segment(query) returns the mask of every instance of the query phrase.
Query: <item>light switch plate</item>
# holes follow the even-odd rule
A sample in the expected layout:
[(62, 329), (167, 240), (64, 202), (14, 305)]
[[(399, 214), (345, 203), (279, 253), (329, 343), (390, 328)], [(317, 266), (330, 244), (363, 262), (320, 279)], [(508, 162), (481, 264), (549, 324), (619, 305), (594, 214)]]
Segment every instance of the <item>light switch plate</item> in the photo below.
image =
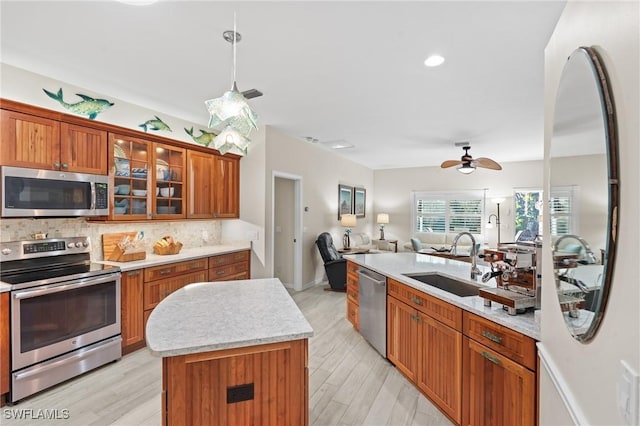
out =
[(621, 373), (619, 377), (617, 388), (617, 400), (618, 410), (627, 425), (637, 425), (639, 421), (639, 413), (640, 395), (639, 391), (640, 383), (640, 378), (636, 372), (623, 360), (621, 360)]

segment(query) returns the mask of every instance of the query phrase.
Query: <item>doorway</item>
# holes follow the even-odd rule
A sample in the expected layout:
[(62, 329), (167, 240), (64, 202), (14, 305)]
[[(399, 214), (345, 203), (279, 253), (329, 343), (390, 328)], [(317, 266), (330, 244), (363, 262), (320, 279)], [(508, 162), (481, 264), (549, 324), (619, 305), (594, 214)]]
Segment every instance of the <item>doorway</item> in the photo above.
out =
[(302, 291), (302, 197), (301, 193), (302, 177), (281, 172), (274, 171), (272, 179), (272, 222), (271, 226), (272, 244), (272, 266), (273, 276), (279, 279), (287, 287)]

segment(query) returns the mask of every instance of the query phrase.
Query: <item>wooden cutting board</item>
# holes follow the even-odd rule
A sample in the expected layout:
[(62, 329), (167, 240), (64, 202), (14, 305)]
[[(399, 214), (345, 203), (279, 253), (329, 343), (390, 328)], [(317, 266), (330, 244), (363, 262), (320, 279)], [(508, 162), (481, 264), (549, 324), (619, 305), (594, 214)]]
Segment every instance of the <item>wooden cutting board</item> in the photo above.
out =
[(134, 253), (124, 254), (117, 244), (120, 242), (127, 236), (132, 240), (137, 236), (137, 232), (124, 232), (122, 233), (111, 233), (102, 235), (103, 253), (103, 257), (105, 260), (112, 261), (124, 262), (136, 260), (141, 260), (146, 258), (146, 252), (144, 251)]

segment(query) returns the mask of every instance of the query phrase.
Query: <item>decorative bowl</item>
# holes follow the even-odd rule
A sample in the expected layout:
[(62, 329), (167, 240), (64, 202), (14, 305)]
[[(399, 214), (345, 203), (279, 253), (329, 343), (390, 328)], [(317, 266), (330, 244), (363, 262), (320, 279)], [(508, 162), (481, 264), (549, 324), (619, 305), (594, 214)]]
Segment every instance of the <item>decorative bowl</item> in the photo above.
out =
[(168, 188), (160, 188), (160, 193), (162, 197), (172, 197), (174, 194), (174, 188), (172, 187)]
[(114, 192), (121, 195), (128, 195), (130, 192), (130, 185), (117, 185), (114, 190), (118, 192)]
[(176, 212), (176, 206), (158, 206), (157, 209), (157, 213), (160, 214), (175, 214)]
[(147, 192), (146, 190), (133, 189), (132, 192), (134, 196), (146, 196)]

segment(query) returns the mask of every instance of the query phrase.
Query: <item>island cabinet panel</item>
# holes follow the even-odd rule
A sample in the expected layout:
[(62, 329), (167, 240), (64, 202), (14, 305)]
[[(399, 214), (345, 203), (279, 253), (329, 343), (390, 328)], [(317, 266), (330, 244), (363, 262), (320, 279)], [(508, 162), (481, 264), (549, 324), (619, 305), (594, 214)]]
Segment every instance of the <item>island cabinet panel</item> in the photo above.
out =
[(81, 173), (107, 175), (107, 168), (108, 162), (107, 155), (108, 139), (107, 132), (73, 124), (61, 122), (60, 153), (61, 169)]
[(392, 297), (387, 297), (387, 357), (412, 383), (416, 383), (418, 363), (418, 319), (416, 309)]
[(1, 136), (0, 151), (0, 165), (51, 170), (60, 170), (60, 125), (59, 121), (13, 111), (1, 110), (0, 115)]
[(189, 284), (199, 282), (207, 282), (207, 275), (206, 271), (201, 271), (168, 278), (149, 282), (145, 282), (144, 295), (144, 309), (147, 310), (153, 309), (159, 302), (175, 291)]
[(359, 266), (353, 262), (347, 260), (347, 283), (346, 287), (347, 295), (347, 319), (351, 322), (355, 329), (359, 331)]
[(4, 404), (4, 399), (3, 395), (9, 392), (9, 374), (10, 376), (9, 358), (10, 354), (9, 349), (9, 292), (0, 293), (0, 406)]
[(465, 336), (464, 341), (465, 350), (464, 375), (466, 383), (463, 400), (464, 412), (462, 425), (485, 426), (503, 425), (516, 426), (533, 426), (536, 421), (536, 380), (534, 372), (513, 361), (507, 357)]
[(163, 425), (219, 425), (223, 426), (266, 425), (308, 425), (308, 343), (307, 339), (163, 358)]
[(249, 279), (250, 277), (250, 251), (248, 250), (221, 255), (213, 256), (209, 258), (209, 271), (208, 275), (209, 281), (223, 281)]
[(144, 346), (144, 277), (143, 270), (135, 270), (131, 271), (123, 272), (121, 276), (121, 316), (122, 338), (122, 348), (123, 354), (129, 353)]

